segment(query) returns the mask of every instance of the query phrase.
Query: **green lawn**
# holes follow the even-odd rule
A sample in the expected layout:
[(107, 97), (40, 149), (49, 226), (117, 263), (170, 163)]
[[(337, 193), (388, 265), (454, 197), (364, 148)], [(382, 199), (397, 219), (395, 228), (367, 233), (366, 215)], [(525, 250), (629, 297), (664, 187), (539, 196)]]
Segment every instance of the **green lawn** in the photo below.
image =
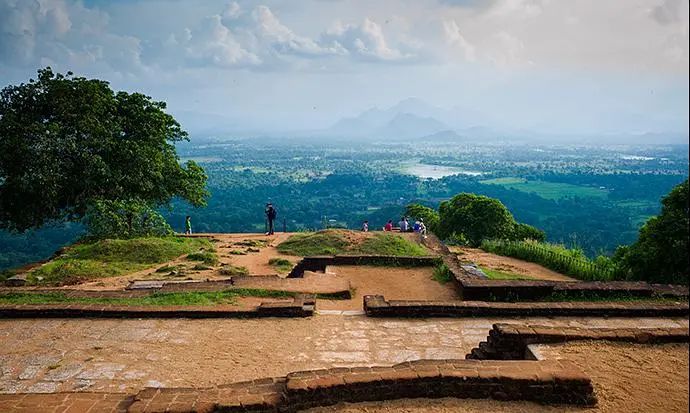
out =
[(391, 233), (380, 233), (368, 234), (367, 238), (358, 243), (348, 240), (348, 234), (353, 232), (346, 230), (324, 230), (316, 232), (296, 234), (277, 246), (278, 251), (284, 254), (302, 256), (327, 255), (378, 255), (401, 256), (424, 256), (430, 254), (425, 247), (397, 234)]
[(154, 293), (146, 297), (123, 298), (104, 298), (70, 297), (58, 292), (44, 293), (9, 293), (0, 295), (0, 304), (10, 304), (14, 305), (31, 304), (37, 305), (42, 304), (57, 304), (64, 303), (87, 304), (95, 304), (136, 306), (145, 305), (157, 306), (188, 305), (206, 306), (222, 304), (229, 304), (236, 305), (238, 297), (286, 298), (294, 297), (296, 293), (280, 291), (257, 289), (234, 289), (215, 292), (192, 292)]
[(486, 274), (489, 279), (494, 280), (534, 280), (534, 279), (526, 276), (514, 273), (495, 270), (484, 267), (479, 268)]
[(577, 197), (582, 198), (596, 198), (605, 199), (608, 195), (608, 190), (593, 187), (535, 180), (531, 182), (524, 178), (509, 177), (505, 177), (479, 181), (483, 184), (499, 185), (524, 192), (533, 193), (543, 198), (553, 200), (563, 199), (568, 197), (573, 198)]
[(292, 262), (286, 259), (282, 258), (270, 258), (268, 264), (274, 267), (281, 273), (286, 273), (291, 271), (294, 265)]
[(185, 254), (198, 252), (203, 248), (206, 253), (213, 250), (213, 246), (208, 240), (200, 238), (166, 237), (162, 238), (138, 238), (126, 240), (104, 240), (91, 243), (76, 244), (68, 249), (66, 253), (29, 273), (28, 280), (29, 284), (52, 285), (68, 285), (99, 278), (117, 276), (145, 269), (155, 265), (169, 261)]

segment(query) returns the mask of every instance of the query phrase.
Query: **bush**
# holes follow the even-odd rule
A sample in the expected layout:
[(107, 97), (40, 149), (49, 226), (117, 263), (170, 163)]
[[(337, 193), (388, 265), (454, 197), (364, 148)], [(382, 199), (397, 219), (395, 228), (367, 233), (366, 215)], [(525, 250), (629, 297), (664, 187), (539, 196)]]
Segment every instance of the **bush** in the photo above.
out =
[(442, 284), (446, 284), (454, 279), (454, 275), (448, 266), (444, 263), (440, 263), (434, 268), (433, 273), (433, 279), (438, 282)]
[(545, 232), (537, 228), (527, 224), (521, 223), (516, 223), (511, 239), (519, 241), (524, 240), (531, 240), (541, 242), (545, 241), (546, 236)]
[(99, 200), (90, 204), (85, 220), (88, 237), (94, 239), (127, 239), (141, 237), (151, 237), (172, 235), (173, 231), (161, 215), (144, 202), (136, 200), (118, 201), (111, 201)]

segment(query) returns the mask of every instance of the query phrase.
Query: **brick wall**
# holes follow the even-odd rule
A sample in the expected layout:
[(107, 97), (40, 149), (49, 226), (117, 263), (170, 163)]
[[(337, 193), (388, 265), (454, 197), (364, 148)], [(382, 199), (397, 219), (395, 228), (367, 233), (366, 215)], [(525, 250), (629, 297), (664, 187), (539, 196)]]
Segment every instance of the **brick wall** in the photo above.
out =
[(541, 344), (558, 343), (581, 340), (601, 340), (640, 343), (668, 343), (675, 342), (685, 343), (690, 341), (689, 329), (685, 328), (646, 329), (628, 328), (619, 329), (603, 328), (551, 327), (532, 326), (511, 324), (494, 324), (486, 340), (465, 357), (469, 359), (492, 360), (520, 360), (525, 358), (530, 344)]
[(479, 317), (512, 316), (524, 317), (529, 316), (581, 316), (604, 317), (614, 316), (623, 317), (687, 317), (689, 313), (688, 303), (667, 304), (644, 302), (625, 302), (621, 303), (601, 302), (516, 302), (462, 301), (435, 301), (387, 300), (381, 295), (368, 295), (363, 298), (365, 311), (368, 316), (375, 317), (407, 317), (414, 318), (437, 317)]

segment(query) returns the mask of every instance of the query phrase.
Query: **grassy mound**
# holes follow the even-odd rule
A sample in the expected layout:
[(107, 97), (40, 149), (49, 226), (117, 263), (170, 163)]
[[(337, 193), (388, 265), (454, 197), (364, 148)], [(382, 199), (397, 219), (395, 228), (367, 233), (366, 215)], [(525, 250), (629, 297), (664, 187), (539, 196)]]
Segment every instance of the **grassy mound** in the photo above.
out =
[(487, 275), (488, 279), (495, 280), (535, 280), (533, 278), (515, 273), (496, 270), (485, 267), (480, 267), (483, 272)]
[(234, 289), (230, 290), (209, 292), (190, 292), (156, 293), (142, 297), (118, 298), (103, 298), (71, 297), (59, 292), (41, 293), (34, 294), (21, 292), (4, 294), (0, 294), (0, 304), (11, 304), (15, 305), (30, 304), (58, 304), (62, 303), (93, 304), (136, 306), (145, 305), (158, 306), (181, 305), (200, 305), (237, 304), (237, 297), (285, 298), (294, 297), (296, 293), (280, 291), (259, 289)]
[(293, 235), (288, 239), (277, 246), (278, 251), (284, 254), (302, 256), (331, 255), (342, 254), (350, 244), (344, 235), (344, 231), (334, 230), (325, 230), (312, 233), (302, 233)]
[(374, 255), (409, 256), (424, 256), (429, 254), (426, 248), (399, 235), (387, 233), (376, 234), (372, 237), (365, 240), (360, 244), (354, 247), (350, 252), (359, 254)]
[(197, 238), (165, 237), (163, 238), (138, 238), (126, 240), (103, 240), (91, 243), (75, 245), (69, 248), (65, 254), (30, 272), (27, 279), (30, 284), (55, 285), (68, 285), (99, 278), (117, 276), (145, 269), (153, 265), (162, 263), (201, 249), (212, 250), (212, 245), (207, 239)]
[(284, 254), (302, 256), (327, 255), (378, 255), (401, 256), (424, 256), (429, 254), (426, 248), (398, 234), (390, 233), (364, 233), (345, 230), (325, 230), (311, 233), (296, 234), (277, 246), (278, 251)]

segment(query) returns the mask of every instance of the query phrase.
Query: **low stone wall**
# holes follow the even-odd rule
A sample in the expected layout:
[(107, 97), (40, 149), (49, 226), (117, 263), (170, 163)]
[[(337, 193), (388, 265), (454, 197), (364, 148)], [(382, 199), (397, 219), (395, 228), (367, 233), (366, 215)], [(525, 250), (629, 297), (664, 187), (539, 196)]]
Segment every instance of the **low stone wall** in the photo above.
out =
[(420, 360), (387, 367), (338, 368), (290, 373), (285, 377), (256, 380), (208, 389), (146, 389), (135, 396), (129, 412), (148, 413), (174, 411), (181, 412), (205, 411), (242, 412), (293, 412), (313, 407), (326, 406), (344, 402), (383, 401), (405, 398), (435, 398), (446, 397), (469, 398), (491, 398), (501, 400), (526, 400), (546, 404), (570, 404), (588, 406), (596, 404), (591, 381), (578, 367), (567, 361), (488, 361), (466, 360)]
[(288, 274), (287, 278), (299, 278), (303, 276), (305, 271), (324, 272), (327, 266), (361, 266), (372, 265), (379, 266), (422, 267), (435, 266), (441, 262), (441, 258), (436, 256), (394, 256), (372, 255), (338, 255), (334, 256), (316, 256), (306, 257), (296, 264), (292, 271)]
[(469, 359), (490, 360), (521, 360), (527, 358), (534, 358), (529, 353), (528, 346), (535, 344), (545, 344), (584, 340), (600, 340), (639, 343), (685, 343), (690, 342), (690, 331), (686, 328), (656, 328), (652, 329), (624, 328), (615, 329), (605, 328), (551, 327), (532, 326), (511, 324), (494, 324), (486, 341), (482, 342), (465, 357)]
[(263, 302), (257, 308), (241, 310), (229, 305), (205, 306), (133, 306), (90, 304), (56, 304), (34, 305), (0, 305), (0, 318), (159, 318), (247, 318), (270, 317), (306, 317), (314, 315), (315, 302), (313, 296), (296, 297), (292, 302)]
[(621, 302), (615, 303), (605, 302), (520, 302), (458, 301), (435, 301), (385, 300), (385, 297), (378, 295), (368, 295), (363, 297), (365, 314), (372, 317), (402, 317), (415, 318), (438, 317), (479, 317), (512, 316), (522, 317), (529, 316), (560, 316), (621, 317), (687, 317), (690, 312), (688, 303), (668, 304), (641, 302)]

